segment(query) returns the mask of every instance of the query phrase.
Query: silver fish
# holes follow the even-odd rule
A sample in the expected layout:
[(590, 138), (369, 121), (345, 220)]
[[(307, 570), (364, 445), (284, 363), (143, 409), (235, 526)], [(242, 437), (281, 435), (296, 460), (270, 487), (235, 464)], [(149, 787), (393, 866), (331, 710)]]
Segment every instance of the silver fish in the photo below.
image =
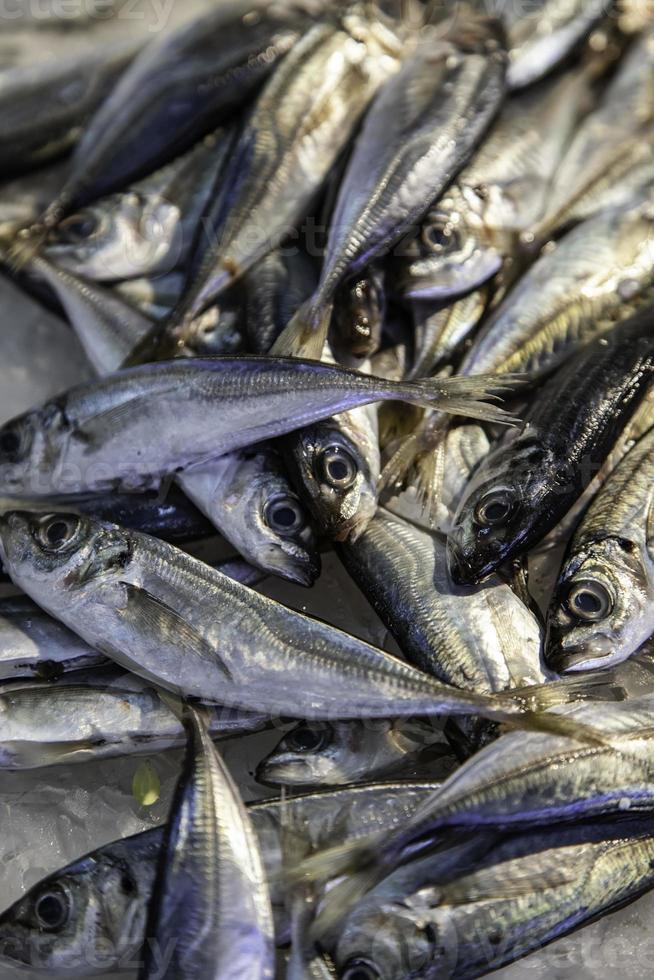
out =
[[(128, 302), (152, 321), (161, 321), (167, 319), (182, 295), (185, 283), (185, 277), (182, 272), (176, 271), (164, 276), (149, 278), (141, 278), (129, 280), (114, 285), (114, 290)], [(218, 354), (233, 353), (240, 349), (240, 339), (229, 347), (217, 350)]]
[[(0, 770), (26, 770), (133, 754), (154, 752), (184, 745), (184, 728), (154, 690), (137, 677), (110, 668), (75, 677), (54, 685), (10, 684), (0, 690)], [(209, 731), (213, 739), (231, 737), (261, 730), (267, 726), (267, 716), (252, 715), (226, 708), (216, 707), (208, 710)]]
[(468, 159), (498, 110), (504, 93), (505, 58), (495, 24), (471, 21), (447, 38), (427, 32), (400, 72), (384, 87), (368, 114), (348, 164), (333, 213), (323, 269), (318, 288), (306, 305), (300, 310), (274, 348), (276, 352), (319, 356), (327, 332), (335, 293), (346, 278), (357, 275), (374, 257), (386, 253), (417, 224)]
[(312, 585), (320, 573), (320, 560), (315, 529), (301, 501), (291, 488), (280, 457), (272, 448), (264, 446), (228, 454), (201, 467), (194, 467), (177, 476), (177, 482), (188, 497), (208, 516), (212, 523), (249, 563), (266, 571), (306, 586)]
[(474, 398), (506, 390), (506, 384), (500, 377), (487, 390), (484, 378), (391, 382), (328, 365), (294, 358), (239, 358), (183, 359), (124, 370), (92, 384), (83, 385), (0, 427), (0, 485), (5, 493), (48, 496), (122, 487), (147, 488), (158, 484), (164, 476), (343, 411), (388, 398), (499, 420), (506, 418), (502, 410), (481, 403)]
[(577, 122), (589, 99), (589, 73), (576, 71), (515, 96), (506, 102), (498, 119), (468, 165), (425, 218), (418, 238), (405, 250), (410, 254), (397, 262), (396, 274), (407, 297), (418, 299), (442, 300), (470, 292), (498, 274), (508, 260), (516, 256), (519, 248), (519, 237), (539, 220), (547, 206), (550, 184)]
[(603, 826), (583, 825), (576, 829), (554, 828), (500, 841), (483, 854), (479, 866), (468, 867), (454, 878), (450, 869), (441, 870), (438, 854), (431, 858), (432, 879), (411, 893), (389, 892), (389, 888), (373, 893), (350, 913), (339, 936), (335, 958), (341, 980), (401, 980), (446, 976), (455, 980), (473, 980), (514, 961), (578, 927), (637, 898), (654, 885), (654, 839), (645, 819)]
[[(56, 976), (88, 976), (89, 970), (113, 971), (137, 961), (146, 931), (146, 916), (165, 828), (159, 827), (103, 846), (42, 880), (0, 916), (0, 953), (4, 961), (29, 966), (32, 970)], [(248, 807), (272, 887), (273, 900), (281, 929), (277, 940), (284, 940), (289, 928), (283, 908), (285, 889), (281, 887), (279, 874), (285, 864), (284, 847), (291, 840), (294, 855), (300, 845), (308, 853), (338, 841), (342, 832), (349, 838), (383, 826), (390, 830), (402, 825), (420, 803), (438, 788), (434, 782), (419, 784), (403, 783), (372, 785), (260, 803)], [(161, 950), (160, 967), (165, 968), (167, 950)]]
[[(261, 854), (251, 821), (231, 776), (209, 736), (204, 717), (193, 708), (185, 708), (185, 721), (188, 731), (187, 754), (170, 815), (148, 917), (144, 962), (139, 974), (142, 980), (183, 978), (193, 980), (274, 980), (274, 940), (271, 904)], [(163, 974), (153, 946), (173, 952)]]
[(627, 203), (633, 194), (654, 181), (654, 154), (652, 150), (652, 133), (654, 121), (654, 33), (651, 28), (636, 40), (619, 65), (598, 106), (580, 125), (558, 169), (549, 197), (547, 211), (542, 220), (532, 231), (537, 240), (544, 241), (566, 225), (607, 209)]
[(284, 236), (302, 220), (315, 194), (322, 185), (377, 88), (399, 67), (401, 41), (375, 11), (369, 18), (363, 6), (353, 5), (316, 23), (292, 51), (264, 89), (246, 123), (222, 180), (223, 207), (218, 219), (217, 247), (211, 248), (179, 314), (187, 322), (207, 308), (224, 289), (280, 244)]
[[(30, 515), (12, 512), (0, 518), (1, 553), (14, 582), (90, 644), (126, 668), (177, 693), (253, 711), (326, 721), (331, 717), (389, 717), (443, 713), (479, 714), (492, 719), (518, 719), (539, 701), (511, 694), (481, 695), (450, 688), (375, 647), (260, 595), (164, 542), (111, 525), (72, 515)], [(278, 684), (281, 673), (287, 683)]]
[(262, 760), (257, 769), (257, 780), (265, 785), (299, 787), (339, 786), (372, 779), (402, 770), (407, 771), (428, 762), (429, 770), (434, 778), (443, 777), (454, 767), (454, 760), (439, 723), (428, 719), (363, 720), (314, 723), (302, 722), (286, 733), (275, 748)]
[(632, 198), (628, 205), (597, 214), (571, 231), (552, 250), (547, 250), (523, 276), (488, 320), (460, 368), (460, 373), (503, 372), (544, 372), (557, 365), (577, 348), (651, 302), (653, 297), (654, 254), (650, 243), (654, 227), (654, 198), (649, 191)]
[(650, 430), (631, 450), (619, 464), (590, 505), (573, 536), (557, 581), (548, 616), (546, 656), (549, 665), (558, 672), (603, 667), (620, 662), (635, 652), (654, 631), (654, 430)]
[(537, 618), (497, 575), (478, 590), (454, 586), (448, 574), (445, 540), (380, 509), (356, 542), (339, 545), (339, 552), (347, 569), (396, 639), (407, 659), (422, 670), (453, 686), (485, 693), (542, 683), (547, 679), (541, 663), (541, 632)]
[(187, 257), (219, 171), (230, 144), (228, 131), (218, 131), (166, 166), (123, 192), (108, 196), (66, 218), (52, 231), (44, 252), (54, 263), (78, 275), (100, 281), (115, 281), (166, 273), (180, 266)]
[(451, 362), (457, 351), (475, 329), (487, 307), (488, 299), (488, 287), (482, 287), (463, 297), (457, 299), (448, 306), (415, 300), (409, 303), (415, 323), (415, 351), (409, 377), (432, 374), (441, 369)]

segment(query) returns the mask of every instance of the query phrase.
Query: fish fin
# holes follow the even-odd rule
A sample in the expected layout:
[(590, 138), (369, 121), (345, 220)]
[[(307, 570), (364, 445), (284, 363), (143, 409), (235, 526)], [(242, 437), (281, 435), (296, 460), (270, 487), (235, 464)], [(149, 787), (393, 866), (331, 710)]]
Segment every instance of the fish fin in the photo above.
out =
[(226, 664), (220, 659), (215, 649), (208, 644), (202, 635), (175, 610), (167, 604), (144, 589), (129, 582), (121, 582), (127, 594), (127, 606), (122, 612), (123, 617), (127, 619), (138, 628), (155, 637), (172, 638), (181, 653), (188, 652), (213, 661), (228, 679), (232, 681), (232, 676)]
[(482, 375), (469, 377), (433, 378), (402, 382), (397, 385), (397, 389), (406, 400), (451, 414), (509, 425), (520, 425), (520, 419), (514, 417), (503, 409), (487, 403), (501, 400), (503, 396), (513, 394), (526, 383), (523, 375), (506, 375)]
[[(47, 765), (55, 765), (77, 755), (95, 751), (94, 750), (102, 740), (98, 737), (97, 739), (89, 738), (73, 742), (65, 742), (33, 743), (27, 742), (11, 744), (11, 752), (16, 758), (18, 769), (30, 768), (40, 768)], [(7, 767), (11, 769), (11, 762)]]
[(514, 869), (512, 874), (510, 865), (502, 867), (495, 866), (477, 871), (438, 889), (439, 905), (448, 906), (464, 905), (479, 902), (517, 898), (572, 883), (579, 877), (576, 869), (559, 866), (535, 875), (531, 872), (519, 874)]
[(521, 699), (530, 710), (545, 711), (557, 706), (591, 700), (606, 700), (617, 701), (626, 699), (626, 692), (623, 687), (615, 684), (616, 671), (610, 669), (601, 671), (590, 671), (571, 675), (541, 684), (527, 685), (498, 693), (497, 697), (501, 700), (503, 696)]
[(184, 700), (171, 692), (159, 687), (156, 687), (157, 694), (162, 702), (168, 707), (171, 712), (180, 722), (184, 721), (186, 709)]
[(271, 356), (297, 357), (314, 360), (321, 360), (328, 335), (332, 312), (332, 303), (316, 312), (310, 299), (295, 314), (274, 343), (270, 351)]
[(432, 509), (426, 505), (437, 502), (431, 499), (432, 491), (438, 496), (438, 488), (442, 479), (443, 454), (439, 453), (440, 459), (430, 462), (429, 454), (440, 449), (449, 425), (449, 419), (438, 416), (430, 416), (424, 420), (417, 430), (405, 439), (398, 440), (390, 458), (385, 465), (379, 481), (379, 492), (397, 486), (414, 486), (423, 512)]
[(516, 729), (568, 738), (584, 744), (604, 747), (613, 745), (611, 736), (602, 732), (595, 728), (565, 715), (555, 714), (548, 711), (526, 711), (522, 713), (503, 720), (502, 727), (508, 729)]
[(332, 932), (334, 928), (338, 926), (352, 907), (383, 879), (388, 870), (382, 870), (380, 866), (372, 863), (364, 869), (349, 875), (329, 889), (320, 903), (313, 921), (309, 929), (309, 937), (312, 942), (319, 943), (322, 937)]

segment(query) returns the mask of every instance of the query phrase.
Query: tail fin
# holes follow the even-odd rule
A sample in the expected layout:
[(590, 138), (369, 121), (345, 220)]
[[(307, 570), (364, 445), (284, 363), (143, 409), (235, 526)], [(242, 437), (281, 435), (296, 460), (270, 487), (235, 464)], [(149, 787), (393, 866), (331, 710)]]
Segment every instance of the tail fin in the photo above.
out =
[(510, 395), (518, 390), (526, 382), (522, 375), (483, 375), (468, 377), (434, 378), (400, 382), (397, 386), (398, 398), (451, 414), (509, 425), (517, 425), (521, 421), (503, 409), (487, 403), (500, 401), (504, 395)]
[(441, 417), (427, 417), (412, 435), (401, 441), (382, 471), (379, 483), (379, 493), (401, 486), (414, 488), (422, 518), (428, 526), (435, 527), (438, 523), (438, 506), (440, 499), (444, 471), (445, 451), (443, 439), (449, 424), (449, 419)]
[(328, 335), (332, 312), (332, 303), (316, 310), (311, 299), (299, 309), (279, 336), (271, 349), (270, 354), (274, 356), (296, 357), (314, 360), (321, 360)]

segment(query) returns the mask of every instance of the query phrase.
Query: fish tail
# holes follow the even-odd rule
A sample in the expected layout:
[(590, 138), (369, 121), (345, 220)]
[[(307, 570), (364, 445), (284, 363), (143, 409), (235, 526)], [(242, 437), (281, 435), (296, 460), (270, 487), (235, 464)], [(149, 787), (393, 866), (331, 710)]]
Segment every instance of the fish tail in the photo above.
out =
[(401, 441), (384, 467), (380, 479), (380, 491), (402, 486), (414, 488), (422, 517), (431, 527), (437, 523), (437, 506), (440, 499), (444, 468), (444, 438), (449, 425), (449, 419), (437, 416), (427, 418), (417, 431)]
[(526, 382), (522, 376), (508, 375), (482, 375), (469, 377), (433, 378), (401, 382), (394, 385), (398, 398), (451, 414), (509, 425), (519, 424), (520, 420), (496, 405), (489, 404), (489, 402), (496, 402), (518, 390)]
[(592, 726), (585, 724), (565, 715), (558, 714), (545, 710), (531, 710), (514, 715), (503, 720), (503, 726), (509, 729), (514, 729), (569, 738), (583, 744), (606, 747), (613, 745), (610, 737)]
[(315, 304), (311, 298), (295, 314), (274, 343), (269, 354), (275, 356), (296, 357), (314, 360), (321, 360), (328, 335), (332, 312), (332, 304)]

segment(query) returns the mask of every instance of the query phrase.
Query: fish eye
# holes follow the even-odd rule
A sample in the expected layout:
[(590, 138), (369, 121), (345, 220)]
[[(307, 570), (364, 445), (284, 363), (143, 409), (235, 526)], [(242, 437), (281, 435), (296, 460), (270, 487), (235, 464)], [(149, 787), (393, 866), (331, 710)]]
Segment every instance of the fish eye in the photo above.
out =
[(577, 618), (584, 621), (593, 622), (606, 618), (613, 609), (613, 600), (608, 590), (603, 584), (589, 579), (573, 583), (568, 593), (567, 600), (567, 606), (570, 613)]
[(377, 967), (368, 960), (358, 959), (354, 959), (347, 963), (341, 975), (341, 980), (379, 980), (381, 974)]
[(67, 549), (76, 539), (81, 526), (81, 521), (75, 516), (57, 516), (46, 517), (39, 525), (36, 534), (37, 541), (44, 550), (50, 553), (59, 553)]
[(298, 531), (306, 522), (305, 513), (299, 501), (291, 496), (280, 496), (269, 501), (266, 505), (264, 512), (265, 523), (273, 530), (281, 534), (292, 534)]
[(427, 249), (437, 254), (449, 249), (458, 247), (459, 238), (449, 222), (437, 221), (425, 225), (422, 230), (421, 235), (422, 240)]
[(331, 445), (324, 450), (320, 458), (320, 464), (322, 479), (331, 487), (338, 490), (348, 490), (356, 480), (358, 473), (358, 467), (353, 457), (344, 449), (337, 445)]
[(476, 523), (481, 526), (498, 526), (506, 523), (513, 509), (514, 503), (511, 492), (506, 489), (498, 489), (485, 494), (475, 508), (474, 517)]
[(92, 237), (99, 229), (99, 222), (97, 217), (90, 211), (76, 213), (60, 223), (58, 232), (63, 233), (63, 237), (74, 243), (79, 242)]
[(16, 428), (0, 431), (0, 455), (11, 461), (15, 461), (19, 457), (22, 444), (21, 432)]
[(317, 752), (327, 747), (332, 742), (333, 732), (328, 724), (317, 726), (305, 724), (298, 726), (286, 735), (284, 740), (287, 748), (292, 751), (302, 753)]
[(39, 894), (34, 900), (34, 915), (40, 928), (47, 931), (57, 931), (61, 929), (67, 924), (70, 913), (70, 903), (66, 892), (60, 886), (55, 886)]

